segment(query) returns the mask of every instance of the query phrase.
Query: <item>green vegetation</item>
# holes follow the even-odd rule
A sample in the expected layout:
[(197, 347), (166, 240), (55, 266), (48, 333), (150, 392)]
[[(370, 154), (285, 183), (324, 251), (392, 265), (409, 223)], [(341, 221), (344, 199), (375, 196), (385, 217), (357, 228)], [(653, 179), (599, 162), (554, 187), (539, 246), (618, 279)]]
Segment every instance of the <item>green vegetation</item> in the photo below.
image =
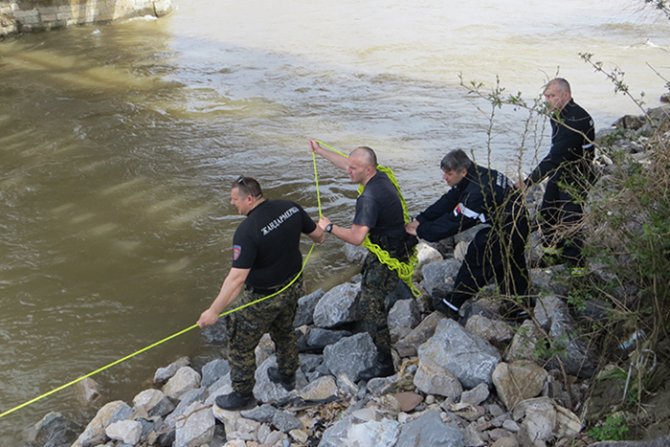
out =
[[(643, 92), (635, 96), (624, 80), (624, 73), (619, 67), (608, 69), (604, 63), (595, 61), (593, 55), (584, 53), (580, 58), (613, 85), (615, 93), (627, 96), (641, 110), (641, 116), (624, 116), (617, 128), (602, 134), (596, 141), (598, 152), (598, 178), (588, 198), (582, 229), (587, 236), (585, 251), (589, 266), (585, 275), (571, 275), (567, 272), (555, 281), (565, 283), (570, 290), (563, 297), (575, 314), (584, 313), (589, 304), (597, 303), (601, 310), (600, 318), (581, 318), (579, 329), (601, 356), (598, 362), (601, 367), (609, 365), (617, 376), (614, 381), (621, 385), (621, 391), (609, 410), (599, 414), (587, 433), (596, 440), (617, 440), (644, 436), (644, 430), (650, 416), (646, 404), (668, 381), (666, 372), (670, 370), (670, 113), (668, 108), (646, 109)], [(461, 81), (461, 85), (471, 94), (491, 104), (488, 115), (492, 125), (497, 109), (508, 106), (527, 112), (525, 131), (519, 144), (519, 173), (526, 154), (542, 152), (540, 134), (547, 114), (540, 98), (526, 102), (520, 93), (508, 94), (498, 81), (490, 91), (485, 91), (481, 83)], [(565, 349), (563, 340), (554, 340), (544, 337), (535, 348), (536, 359), (542, 360), (561, 355)], [(670, 19), (670, 4), (666, 1), (646, 0)], [(666, 88), (670, 93), (670, 83), (650, 66)]]
[(593, 438), (599, 441), (605, 441), (609, 440), (616, 441), (625, 439), (629, 429), (624, 418), (621, 414), (613, 414), (608, 416), (604, 422), (595, 426), (588, 430), (588, 434)]

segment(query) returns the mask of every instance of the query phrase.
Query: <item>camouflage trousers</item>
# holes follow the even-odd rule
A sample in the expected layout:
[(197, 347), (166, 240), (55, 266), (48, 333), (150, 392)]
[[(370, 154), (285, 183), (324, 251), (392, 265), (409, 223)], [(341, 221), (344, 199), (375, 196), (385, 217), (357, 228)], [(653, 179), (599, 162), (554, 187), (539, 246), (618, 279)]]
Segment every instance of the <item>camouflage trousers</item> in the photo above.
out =
[[(248, 393), (252, 392), (255, 382), (254, 376), (256, 368), (255, 349), (264, 333), (269, 333), (275, 344), (278, 367), (280, 372), (286, 375), (293, 375), (299, 365), (297, 341), (293, 326), (298, 300), (303, 294), (302, 278), (298, 278), (289, 288), (274, 297), (253, 305), (231, 314), (228, 327), (229, 331), (229, 361), (231, 368), (232, 389), (240, 393)], [(241, 305), (254, 301), (267, 295), (245, 290), (236, 304)]]
[(358, 302), (358, 311), (363, 328), (372, 338), (380, 356), (385, 357), (391, 353), (391, 342), (387, 319), (387, 312), (385, 306), (385, 298), (397, 287), (399, 279), (396, 273), (381, 263), (374, 254), (368, 253), (363, 266), (360, 296)]

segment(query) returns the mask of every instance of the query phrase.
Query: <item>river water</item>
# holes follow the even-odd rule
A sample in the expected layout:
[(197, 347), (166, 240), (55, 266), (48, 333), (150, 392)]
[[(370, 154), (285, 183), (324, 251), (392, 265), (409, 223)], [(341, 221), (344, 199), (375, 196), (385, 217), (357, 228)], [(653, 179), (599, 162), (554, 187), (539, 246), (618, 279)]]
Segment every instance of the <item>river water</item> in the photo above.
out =
[[(493, 86), (498, 75), (507, 92), (532, 100), (541, 92), (541, 84), (558, 73), (572, 81), (574, 98), (591, 112), (600, 128), (624, 113), (639, 113), (633, 101), (614, 93), (612, 85), (579, 58), (578, 52), (590, 52), (607, 67), (620, 67), (634, 96), (644, 92), (647, 106), (656, 106), (664, 84), (653, 70), (670, 79), (670, 24), (664, 17), (629, 0), (565, 0), (560, 7), (536, 0), (449, 2), (433, 0), (402, 1), (296, 0), (291, 2), (198, 0), (175, 0), (175, 14), (159, 20), (137, 20), (21, 36), (0, 43), (0, 413), (192, 324), (216, 294), (229, 267), (230, 239), (240, 219), (228, 203), (229, 183), (240, 173), (259, 178), (267, 196), (297, 200), (316, 216), (316, 197), (307, 139), (314, 136), (345, 150), (363, 144), (376, 148), (381, 163), (394, 167), (412, 211), (418, 211), (445, 190), (437, 164), (447, 149), (460, 147), (473, 150), (480, 161), (490, 160), (494, 167), (512, 172), (519, 168), (519, 147), (525, 147), (520, 166), (527, 170), (549, 145), (541, 124), (530, 133), (524, 132), (526, 112), (509, 107), (495, 110), (491, 135), (487, 137), (492, 107), (466, 93), (458, 78)], [(198, 330), (192, 332), (93, 377), (103, 386), (104, 398), (129, 400), (147, 384), (155, 369), (185, 355), (201, 361), (218, 350), (204, 342)], [(53, 410), (79, 419), (93, 410), (80, 408), (69, 388), (0, 419), (0, 445), (17, 445), (21, 430)], [(329, 288), (355, 271), (344, 261), (340, 244), (331, 240), (316, 249), (306, 271), (306, 289)], [(345, 177), (320, 160), (319, 167), (324, 213), (343, 225), (351, 220), (354, 190)]]

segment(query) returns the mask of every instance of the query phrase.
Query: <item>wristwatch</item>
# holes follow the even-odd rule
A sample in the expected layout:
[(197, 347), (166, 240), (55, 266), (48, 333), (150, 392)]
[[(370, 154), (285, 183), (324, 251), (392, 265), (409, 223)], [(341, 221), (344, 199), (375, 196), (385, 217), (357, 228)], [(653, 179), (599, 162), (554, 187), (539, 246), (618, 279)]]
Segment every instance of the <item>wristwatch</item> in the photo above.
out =
[(325, 231), (328, 233), (332, 233), (333, 228), (333, 224), (331, 223), (330, 223), (325, 227)]

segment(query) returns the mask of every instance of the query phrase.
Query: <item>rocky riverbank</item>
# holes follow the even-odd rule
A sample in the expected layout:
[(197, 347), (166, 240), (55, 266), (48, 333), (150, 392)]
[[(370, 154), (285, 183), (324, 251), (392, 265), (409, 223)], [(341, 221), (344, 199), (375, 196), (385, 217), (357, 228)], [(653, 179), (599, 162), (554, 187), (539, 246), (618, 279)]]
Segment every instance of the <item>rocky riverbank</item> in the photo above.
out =
[[(229, 365), (223, 357), (214, 359), (199, 368), (183, 357), (156, 371), (152, 387), (137, 394), (129, 403), (118, 401), (106, 403), (85, 427), (78, 427), (55, 412), (48, 415), (28, 434), (30, 446), (211, 446), (396, 446), (512, 447), (517, 446), (670, 446), (669, 413), (657, 412), (647, 422), (660, 428), (654, 441), (617, 443), (596, 441), (585, 429), (608, 415), (614, 402), (603, 392), (609, 389), (607, 355), (599, 350), (594, 336), (583, 328), (606, 321), (613, 304), (604, 297), (587, 296), (579, 305), (567, 298), (579, 280), (562, 266), (531, 270), (532, 284), (538, 295), (527, 321), (507, 321), (501, 311), (502, 298), (491, 288), (483, 290), (459, 322), (429, 311), (424, 300), (413, 300), (401, 285), (388, 299), (390, 328), (394, 344), (397, 375), (360, 381), (360, 373), (372, 365), (377, 351), (368, 334), (357, 331), (356, 294), (360, 286), (358, 277), (327, 291), (319, 290), (301, 298), (294, 326), (300, 335), (301, 366), (297, 374), (296, 389), (290, 392), (268, 380), (267, 369), (276, 365), (273, 343), (265, 337), (256, 351), (257, 366), (254, 394), (259, 405), (240, 412), (223, 411), (212, 404), (217, 396), (231, 391)], [(421, 243), (417, 279), (428, 295), (450, 289), (473, 230), (454, 238), (453, 244), (436, 248)], [(599, 133), (599, 139), (630, 153), (641, 163), (651, 154), (644, 142), (648, 134), (669, 123), (667, 107), (648, 112), (652, 120), (625, 116), (612, 128)], [(634, 348), (636, 338), (627, 333), (617, 344), (622, 359)], [(224, 321), (203, 334), (215, 342), (225, 341)], [(612, 282), (612, 272), (602, 266), (590, 265), (590, 275)], [(612, 173), (614, 162), (602, 156), (603, 179)], [(537, 242), (527, 253), (531, 263), (538, 258)], [(359, 261), (361, 252), (348, 247), (353, 262)], [(617, 387), (613, 401), (622, 399)]]

